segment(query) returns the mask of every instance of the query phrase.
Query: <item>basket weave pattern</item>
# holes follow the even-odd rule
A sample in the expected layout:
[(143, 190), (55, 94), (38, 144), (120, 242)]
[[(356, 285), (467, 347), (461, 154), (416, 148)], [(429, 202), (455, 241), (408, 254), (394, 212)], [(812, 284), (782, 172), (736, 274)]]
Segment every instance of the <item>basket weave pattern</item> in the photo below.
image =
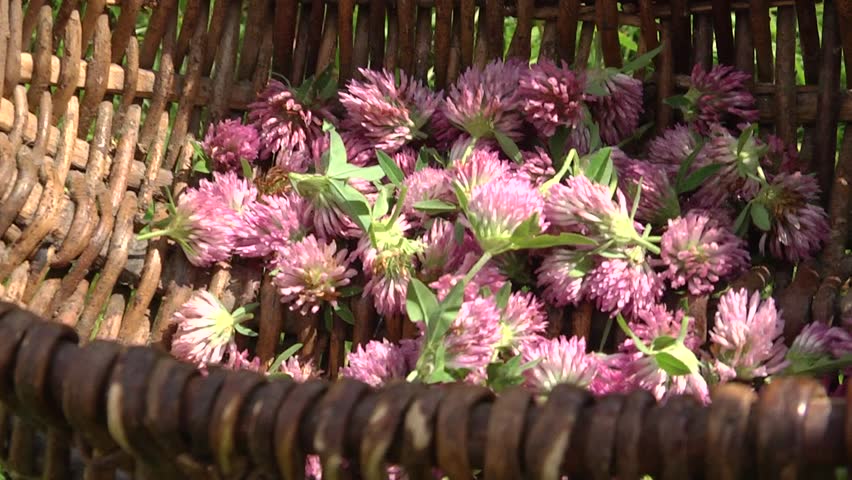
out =
[[(639, 26), (640, 53), (663, 44), (646, 97), (647, 117), (663, 130), (675, 117), (663, 100), (685, 86), (691, 65), (719, 61), (753, 74), (761, 124), (771, 125), (785, 142), (794, 142), (802, 126), (801, 158), (806, 170), (816, 173), (831, 220), (832, 237), (818, 260), (792, 269), (780, 264), (759, 265), (733, 283), (757, 291), (770, 283), (785, 316), (785, 336), (790, 340), (810, 321), (829, 322), (852, 308), (852, 296), (840, 294), (852, 271), (848, 254), (852, 132), (837, 142), (838, 126), (852, 120), (850, 85), (840, 85), (840, 64), (852, 67), (852, 1), (825, 1), (821, 33), (814, 1), (639, 1), (357, 0), (188, 0), (56, 1), (0, 1), (0, 215), (0, 297), (62, 326), (41, 324), (8, 306), (0, 324), (0, 370), (6, 386), (0, 392), (6, 411), (0, 418), (0, 452), (12, 471), (52, 478), (71, 478), (69, 457), (70, 445), (92, 479), (130, 471), (145, 479), (151, 465), (163, 463), (161, 475), (211, 477), (208, 467), (227, 476), (256, 464), (269, 474), (294, 478), (301, 452), (320, 450), (326, 463), (338, 453), (361, 460), (359, 469), (372, 479), (383, 457), (421, 468), (410, 476), (423, 479), (433, 463), (460, 479), (473, 468), (485, 468), (486, 478), (518, 478), (518, 471), (543, 479), (560, 470), (602, 478), (617, 470), (621, 479), (645, 472), (667, 478), (744, 476), (756, 468), (769, 479), (787, 464), (837, 465), (852, 457), (843, 449), (844, 403), (824, 398), (812, 383), (784, 382), (762, 393), (760, 401), (733, 385), (718, 393), (710, 411), (683, 400), (658, 408), (642, 395), (595, 402), (569, 389), (539, 407), (518, 391), (495, 400), (475, 387), (431, 393), (407, 386), (379, 394), (352, 383), (293, 386), (240, 374), (200, 377), (160, 354), (173, 312), (198, 289), (209, 289), (230, 307), (259, 299), (257, 353), (263, 362), (274, 357), (282, 330), (304, 344), (301, 354), (322, 361), (333, 377), (343, 364), (346, 340), (361, 344), (379, 334), (398, 341), (411, 326), (401, 318), (378, 319), (367, 299), (353, 299), (354, 327), (337, 319), (327, 332), (318, 316), (301, 316), (282, 307), (272, 284), (248, 264), (206, 271), (192, 267), (167, 240), (137, 241), (135, 235), (152, 200), (162, 209), (162, 186), (178, 194), (191, 180), (192, 143), (204, 124), (243, 110), (274, 71), (296, 83), (338, 59), (341, 85), (362, 67), (400, 68), (424, 79), (433, 69), (436, 88), (444, 88), (466, 69), (501, 55), (529, 57), (534, 23), (542, 23), (541, 55), (582, 64), (589, 58), (595, 34), (600, 35), (604, 60), (610, 66), (620, 66), (619, 25)], [(591, 305), (550, 313), (551, 330), (594, 338), (598, 323)], [(430, 432), (423, 450), (406, 450), (402, 426), (415, 402), (424, 409)], [(558, 433), (572, 432), (570, 445), (603, 445), (578, 452), (554, 467), (544, 445)], [(711, 297), (690, 298), (691, 312), (705, 336), (714, 307)], [(107, 405), (111, 385), (122, 385), (128, 402)], [(505, 17), (518, 19), (513, 37), (504, 45)], [(395, 413), (384, 424), (370, 416), (380, 405)], [(137, 32), (137, 18), (150, 12), (147, 27)], [(805, 85), (796, 85), (796, 69), (803, 69)], [(118, 341), (75, 347), (92, 339)], [(796, 43), (801, 45), (802, 64), (797, 66)], [(152, 346), (120, 350), (118, 344)], [(282, 415), (268, 409), (283, 402)], [(801, 413), (794, 400), (810, 406)], [(331, 442), (316, 448), (319, 436)]]

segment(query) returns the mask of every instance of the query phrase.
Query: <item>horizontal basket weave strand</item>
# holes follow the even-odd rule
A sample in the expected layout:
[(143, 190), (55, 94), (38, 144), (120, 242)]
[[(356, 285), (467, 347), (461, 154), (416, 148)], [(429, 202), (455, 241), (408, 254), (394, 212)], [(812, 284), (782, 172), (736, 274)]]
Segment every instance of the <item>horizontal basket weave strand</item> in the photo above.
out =
[[(376, 457), (418, 466), (409, 478), (426, 478), (432, 464), (457, 478), (469, 478), (469, 469), (484, 467), (486, 478), (518, 478), (520, 470), (533, 478), (551, 478), (560, 469), (546, 453), (558, 434), (570, 435), (571, 450), (561, 468), (577, 477), (634, 478), (641, 472), (661, 478), (747, 478), (786, 475), (829, 476), (833, 467), (852, 461), (852, 420), (843, 401), (829, 400), (813, 382), (791, 380), (773, 384), (757, 398), (733, 385), (717, 392), (712, 408), (703, 410), (684, 398), (655, 408), (645, 395), (592, 401), (567, 388), (544, 406), (529, 407), (529, 398), (517, 392), (494, 399), (472, 386), (427, 393), (398, 385), (393, 392), (375, 393), (350, 382), (289, 387), (253, 375), (217, 372), (203, 379), (161, 353), (172, 313), (198, 289), (209, 289), (230, 307), (259, 298), (257, 352), (263, 361), (274, 357), (282, 329), (305, 345), (301, 354), (319, 360), (333, 377), (343, 363), (346, 340), (360, 345), (377, 335), (399, 340), (410, 326), (400, 318), (377, 319), (368, 300), (353, 300), (354, 327), (337, 320), (327, 332), (318, 317), (300, 317), (282, 307), (269, 280), (244, 264), (211, 271), (195, 269), (165, 240), (139, 242), (134, 238), (146, 209), (166, 185), (177, 193), (191, 181), (192, 142), (207, 123), (243, 110), (273, 71), (297, 83), (338, 59), (341, 85), (363, 66), (400, 68), (424, 79), (433, 68), (437, 88), (444, 88), (469, 66), (481, 66), (507, 49), (509, 56), (529, 57), (533, 22), (542, 22), (541, 55), (582, 64), (589, 58), (594, 35), (599, 35), (606, 65), (620, 65), (619, 24), (640, 27), (640, 52), (664, 45), (646, 89), (646, 116), (661, 129), (672, 123), (675, 115), (662, 101), (684, 87), (692, 64), (725, 63), (753, 74), (761, 122), (787, 142), (795, 141), (802, 126), (802, 161), (818, 177), (833, 233), (820, 258), (797, 268), (779, 264), (759, 265), (733, 283), (755, 291), (771, 284), (785, 316), (785, 336), (790, 340), (810, 321), (829, 322), (852, 308), (852, 297), (841, 292), (852, 271), (848, 249), (852, 131), (843, 137), (836, 152), (838, 126), (852, 120), (850, 85), (840, 85), (840, 63), (852, 64), (852, 0), (825, 1), (821, 35), (814, 1), (640, 1), (357, 0), (88, 1), (0, 0), (0, 213), (2, 298), (55, 322), (45, 326), (8, 305), (0, 322), (0, 401), (0, 455), (8, 469), (23, 477), (66, 478), (162, 477), (205, 478), (243, 474), (250, 465), (272, 478), (297, 472), (300, 453), (319, 450), (325, 460), (341, 452), (368, 477), (376, 472)], [(551, 331), (593, 337), (600, 334), (591, 305), (550, 313)], [(425, 425), (436, 425), (423, 454), (409, 450), (401, 419), (411, 417), (413, 397), (426, 409)], [(690, 298), (691, 311), (705, 333), (714, 308), (710, 297)], [(378, 426), (369, 421), (380, 404), (397, 415)], [(514, 36), (505, 46), (502, 27), (507, 16), (518, 18)], [(248, 406), (267, 400), (283, 408), (276, 416), (267, 404), (262, 417)], [(91, 338), (139, 346), (120, 351), (117, 344), (97, 341), (79, 350)], [(147, 28), (136, 32), (137, 17), (150, 12)], [(796, 69), (803, 69), (805, 85), (796, 85)], [(801, 45), (802, 63), (797, 66), (796, 43)]]
[[(2, 405), (19, 415), (0, 423), (6, 465), (25, 478), (192, 478), (303, 478), (305, 453), (318, 453), (324, 466), (343, 457), (350, 459), (349, 470), (324, 469), (324, 478), (386, 478), (384, 461), (402, 464), (411, 479), (431, 479), (434, 464), (452, 479), (472, 478), (473, 470), (481, 470), (487, 479), (558, 479), (562, 473), (575, 478), (639, 478), (642, 472), (661, 479), (710, 478), (834, 478), (834, 467), (852, 460), (852, 399), (829, 398), (820, 384), (809, 378), (785, 377), (772, 382), (757, 395), (747, 386), (731, 382), (714, 390), (711, 407), (703, 407), (692, 397), (674, 397), (664, 404), (656, 404), (650, 393), (643, 391), (594, 399), (588, 392), (568, 385), (556, 386), (544, 404), (535, 404), (530, 393), (521, 388), (509, 389), (496, 398), (487, 388), (468, 385), (426, 386), (401, 382), (375, 390), (355, 380), (294, 382), (288, 379), (271, 380), (257, 373), (211, 370), (207, 376), (161, 352), (147, 347), (124, 348), (113, 342), (97, 340), (79, 348), (77, 334), (69, 326), (45, 322), (12, 304), (0, 303), (0, 368)], [(73, 438), (87, 447), (69, 453), (68, 442)], [(46, 429), (46, 436), (34, 436), (32, 428)]]

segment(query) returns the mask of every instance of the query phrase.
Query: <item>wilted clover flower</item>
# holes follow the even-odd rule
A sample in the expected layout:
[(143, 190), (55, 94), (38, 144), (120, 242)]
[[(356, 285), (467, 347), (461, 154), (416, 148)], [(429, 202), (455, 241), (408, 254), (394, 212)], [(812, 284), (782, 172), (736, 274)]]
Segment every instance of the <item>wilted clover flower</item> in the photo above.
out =
[(777, 310), (773, 298), (762, 300), (758, 291), (750, 295), (746, 289), (728, 291), (720, 299), (713, 329), (710, 333), (711, 350), (715, 357), (715, 369), (722, 380), (726, 381), (735, 378), (746, 380), (771, 375), (784, 369), (787, 365), (785, 358), (787, 350), (783, 337), (784, 321)]
[(454, 224), (441, 218), (436, 218), (429, 229), (420, 240), (423, 245), (423, 251), (416, 255), (420, 266), (418, 276), (425, 283), (430, 283), (447, 273), (455, 271), (463, 257), (462, 244), (456, 240)]
[(538, 361), (536, 364), (524, 372), (527, 386), (541, 393), (547, 393), (559, 384), (569, 384), (582, 388), (589, 388), (595, 378), (599, 365), (598, 358), (592, 353), (586, 353), (586, 343), (584, 338), (575, 336), (568, 339), (563, 336), (551, 339), (542, 339), (522, 351), (524, 363)]
[(233, 314), (227, 310), (215, 296), (209, 292), (201, 290), (197, 292), (173, 314), (172, 323), (176, 324), (177, 328), (172, 340), (171, 353), (179, 359), (191, 362), (201, 367), (221, 362), (227, 349), (233, 345), (237, 324), (253, 317), (243, 309), (239, 309)]
[(531, 151), (522, 151), (523, 163), (518, 167), (517, 176), (530, 182), (532, 185), (537, 187), (549, 180), (556, 174), (550, 154), (540, 147), (536, 147)]
[(521, 63), (513, 61), (504, 62), (497, 60), (491, 62), (482, 69), (471, 67), (460, 76), (454, 85), (449, 88), (442, 113), (452, 125), (476, 138), (486, 138), (494, 136), (494, 132), (499, 132), (517, 141), (521, 138), (522, 120), (515, 97), (522, 71)]
[(358, 250), (368, 279), (363, 292), (371, 295), (377, 312), (381, 315), (389, 315), (402, 312), (404, 308), (409, 282), (417, 267), (415, 263), (416, 256), (425, 246), (417, 240), (406, 238), (406, 233), (412, 228), (404, 216), (398, 216), (384, 231), (375, 233), (372, 237), (364, 235), (359, 242)]
[(395, 152), (408, 143), (426, 137), (423, 129), (438, 106), (440, 97), (419, 81), (405, 74), (401, 74), (398, 82), (394, 77), (394, 73), (386, 70), (376, 71), (361, 68), (359, 71), (364, 80), (351, 80), (346, 91), (339, 94), (340, 101), (347, 110), (348, 115), (342, 125), (369, 139), (375, 148), (391, 153)]
[(585, 292), (584, 285), (584, 276), (592, 266), (592, 257), (587, 251), (563, 249), (555, 249), (544, 257), (541, 265), (537, 271), (537, 283), (539, 287), (543, 288), (542, 295), (544, 299), (554, 306), (561, 307), (571, 304), (576, 305), (582, 298)]
[(833, 327), (821, 322), (814, 322), (805, 326), (793, 342), (786, 354), (786, 360), (790, 363), (790, 367), (794, 372), (807, 370), (820, 362), (852, 354), (852, 336), (844, 329), (837, 327)]
[(309, 312), (317, 313), (324, 301), (336, 306), (340, 293), (339, 289), (349, 284), (356, 271), (349, 268), (348, 252), (344, 249), (338, 250), (334, 242), (324, 243), (319, 241), (312, 234), (299, 241), (291, 243), (279, 251), (275, 261), (276, 271), (273, 280), (281, 295), (281, 302), (291, 304), (289, 309), (300, 311), (303, 315)]
[(399, 345), (389, 342), (385, 339), (381, 341), (372, 340), (365, 345), (360, 345), (352, 352), (348, 354), (348, 365), (340, 371), (342, 376), (358, 380), (374, 387), (378, 387), (394, 379), (404, 379), (414, 366), (408, 364), (408, 360)]
[(500, 320), (501, 314), (492, 298), (477, 298), (463, 303), (459, 312), (451, 324), (443, 341), (446, 352), (445, 362), (447, 367), (453, 369), (468, 369), (473, 370), (485, 367), (491, 362), (496, 348), (502, 337)]
[(664, 167), (646, 161), (636, 160), (623, 156), (614, 162), (617, 169), (619, 185), (626, 194), (631, 205), (638, 192), (639, 202), (635, 217), (638, 220), (656, 225), (663, 225), (670, 219), (677, 217), (680, 213), (680, 209), (677, 192), (671, 183)]
[(238, 229), (236, 250), (237, 254), (244, 257), (265, 257), (281, 250), (292, 241), (298, 241), (305, 233), (310, 225), (310, 218), (307, 214), (307, 205), (303, 197), (291, 193), (283, 195), (265, 195), (251, 205), (244, 214), (243, 228)]
[(301, 362), (297, 356), (292, 356), (282, 362), (279, 368), (279, 372), (288, 376), (298, 383), (303, 383), (309, 380), (317, 378), (322, 374), (322, 371), (317, 368), (312, 360), (302, 361)]
[(250, 353), (249, 349), (239, 350), (235, 342), (228, 343), (227, 352), (227, 360), (223, 365), (227, 368), (233, 370), (243, 370), (261, 373), (264, 371), (264, 367), (257, 356), (250, 358)]
[(663, 167), (671, 177), (679, 170), (680, 166), (699, 146), (695, 136), (688, 126), (679, 124), (666, 130), (660, 135), (650, 140), (647, 145), (647, 160)]
[(606, 145), (615, 145), (634, 134), (638, 127), (640, 116), (643, 110), (643, 90), (641, 81), (626, 74), (603, 69), (589, 71), (589, 83), (593, 83), (599, 87), (605, 95), (588, 94), (584, 96), (588, 103), (592, 117), (599, 126), (601, 138)]
[(523, 351), (529, 345), (536, 342), (540, 335), (544, 333), (547, 326), (547, 321), (544, 306), (532, 293), (525, 293), (518, 292), (510, 294), (501, 318), (503, 340), (501, 344), (515, 352)]
[(709, 138), (695, 160), (693, 171), (714, 164), (722, 165), (716, 174), (707, 179), (695, 193), (699, 206), (706, 208), (719, 208), (727, 202), (739, 200), (744, 201), (751, 200), (761, 187), (756, 177), (766, 148), (757, 138), (750, 134), (742, 143), (740, 138), (732, 136), (728, 130), (717, 124), (710, 126)]
[(603, 259), (588, 274), (585, 282), (588, 298), (595, 301), (598, 308), (613, 315), (624, 312), (631, 318), (635, 317), (638, 313), (649, 308), (658, 302), (662, 296), (664, 288), (663, 280), (646, 261), (644, 251), (639, 247), (632, 247), (626, 258)]
[(296, 91), (276, 80), (271, 79), (265, 88), (259, 94), (257, 100), (249, 105), (248, 120), (260, 131), (261, 158), (268, 158), (273, 154), (281, 152), (287, 153), (306, 150), (310, 142), (323, 135), (322, 131), (323, 119), (334, 119), (329, 112), (322, 108), (314, 109), (316, 107), (306, 103), (306, 99), (298, 98)]
[(585, 77), (572, 71), (564, 62), (559, 66), (543, 58), (522, 73), (517, 88), (517, 101), (527, 121), (533, 125), (541, 136), (552, 137), (560, 126), (571, 128), (578, 126), (583, 121), (583, 95), (585, 84)]
[(544, 201), (540, 192), (525, 181), (515, 178), (502, 181), (492, 181), (484, 185), (474, 188), (468, 204), (467, 220), (478, 242), (485, 252), (499, 253), (510, 247), (510, 239), (517, 228), (526, 221), (535, 219), (537, 228), (542, 232), (546, 227), (543, 216)]
[(769, 184), (761, 191), (756, 200), (767, 209), (771, 217), (771, 229), (762, 235), (760, 242), (760, 251), (764, 252), (767, 247), (774, 257), (784, 259), (794, 263), (810, 258), (828, 238), (830, 232), (826, 212), (818, 205), (819, 187), (814, 177), (796, 172), (791, 174), (781, 173), (772, 178)]
[(229, 119), (210, 126), (201, 145), (205, 152), (211, 159), (218, 170), (235, 170), (240, 169), (242, 159), (251, 164), (256, 160), (260, 146), (259, 135), (255, 127), (248, 125), (242, 125), (239, 119)]
[(796, 143), (787, 144), (780, 136), (769, 134), (764, 137), (767, 148), (766, 157), (764, 162), (771, 166), (775, 171), (789, 173), (793, 173), (799, 169), (799, 154)]
[(744, 241), (727, 228), (708, 216), (701, 213), (691, 212), (682, 217), (669, 221), (667, 231), (662, 235), (661, 246), (661, 259), (667, 269), (664, 275), (675, 289), (687, 286), (691, 294), (698, 295), (713, 292), (715, 285), (719, 280), (736, 274), (748, 267), (750, 258)]
[(732, 66), (716, 65), (707, 73), (700, 64), (696, 64), (691, 75), (691, 87), (685, 96), (691, 102), (686, 112), (687, 120), (695, 123), (700, 133), (707, 133), (711, 124), (723, 122), (730, 118), (736, 122), (745, 123), (751, 123), (757, 121), (759, 117), (754, 98), (746, 85), (751, 75), (737, 70)]

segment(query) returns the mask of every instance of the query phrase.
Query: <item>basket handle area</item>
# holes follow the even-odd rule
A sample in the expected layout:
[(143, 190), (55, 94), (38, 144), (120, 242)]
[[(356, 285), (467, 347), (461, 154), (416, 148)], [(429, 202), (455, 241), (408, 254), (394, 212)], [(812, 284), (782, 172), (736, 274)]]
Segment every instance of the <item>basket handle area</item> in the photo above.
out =
[[(326, 478), (386, 478), (388, 464), (402, 465), (410, 478), (432, 478), (437, 470), (453, 478), (471, 478), (475, 470), (490, 479), (533, 478), (637, 478), (646, 473), (656, 478), (789, 478), (830, 472), (852, 459), (847, 399), (827, 397), (823, 387), (810, 378), (776, 378), (756, 395), (748, 386), (729, 383), (713, 391), (711, 406), (704, 407), (689, 397), (676, 397), (660, 405), (646, 391), (595, 398), (587, 392), (564, 384), (554, 389), (545, 401), (517, 388), (494, 395), (485, 388), (468, 385), (429, 386), (401, 382), (375, 389), (353, 380), (294, 382), (288, 378), (268, 378), (259, 374), (212, 369), (204, 374), (156, 349), (95, 340), (80, 348), (76, 332), (62, 324), (44, 322), (35, 315), (8, 303), (0, 303), (0, 367), (3, 435), (12, 435), (4, 463), (9, 468), (42, 466), (44, 478), (72, 478), (69, 459), (83, 457), (86, 469), (134, 470), (140, 478), (302, 478), (307, 455), (317, 454)], [(37, 430), (48, 430), (46, 447), (36, 449)], [(25, 454), (41, 456), (38, 462), (22, 459)], [(29, 440), (30, 448), (21, 448), (22, 434)]]

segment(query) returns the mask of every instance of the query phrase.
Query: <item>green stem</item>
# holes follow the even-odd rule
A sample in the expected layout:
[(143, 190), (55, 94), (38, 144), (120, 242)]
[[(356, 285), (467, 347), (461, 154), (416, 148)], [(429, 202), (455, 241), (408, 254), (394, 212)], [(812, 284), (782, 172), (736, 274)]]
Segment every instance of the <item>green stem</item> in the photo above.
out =
[(554, 185), (561, 181), (567, 173), (569, 168), (574, 164), (575, 159), (578, 155), (576, 149), (571, 149), (565, 159), (561, 168), (554, 176), (539, 187), (540, 193), (545, 194)]
[(681, 328), (677, 340), (678, 343), (683, 343), (687, 335), (688, 324), (690, 318), (688, 315), (684, 315), (681, 322)]
[(642, 353), (648, 355), (653, 355), (653, 353), (635, 334), (629, 327), (620, 312), (616, 317), (617, 322), (619, 326), (628, 336), (634, 343), (637, 349)]
[(647, 239), (640, 237), (635, 239), (636, 243), (643, 247), (650, 252), (656, 255), (660, 254), (661, 251), (659, 247)]
[(485, 252), (465, 276), (462, 281), (464, 288), (492, 257), (492, 253), (488, 252)]
[(163, 236), (168, 236), (173, 233), (173, 229), (158, 229), (160, 230), (155, 230), (144, 233), (137, 235), (137, 240), (140, 241), (158, 237)]
[(402, 212), (402, 208), (406, 198), (407, 194), (408, 186), (403, 186), (400, 190), (395, 206), (388, 224), (392, 226)]
[(478, 142), (479, 138), (478, 136), (472, 136), (465, 150), (461, 159), (460, 158), (460, 163), (464, 164), (472, 153), (475, 147)]
[(598, 351), (603, 352), (604, 348), (612, 327), (613, 323), (613, 319), (611, 316), (607, 321), (605, 328), (599, 347)]

